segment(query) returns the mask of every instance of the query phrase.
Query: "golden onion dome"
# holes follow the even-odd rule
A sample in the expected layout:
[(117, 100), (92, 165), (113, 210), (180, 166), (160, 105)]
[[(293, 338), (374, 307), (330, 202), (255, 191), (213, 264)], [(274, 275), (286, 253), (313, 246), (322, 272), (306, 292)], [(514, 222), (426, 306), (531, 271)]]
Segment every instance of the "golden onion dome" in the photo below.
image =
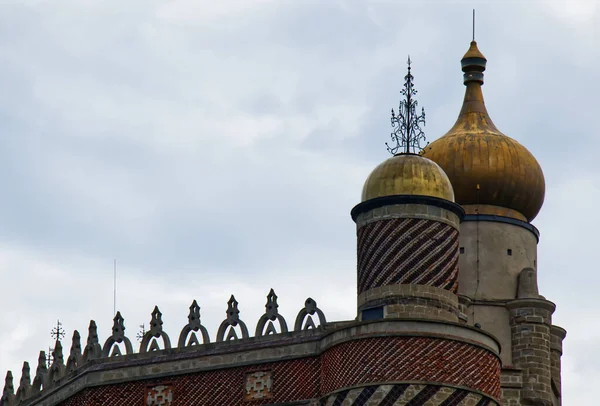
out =
[(439, 198), (454, 202), (454, 194), (452, 185), (449, 179), (440, 166), (431, 160), (416, 154), (405, 153), (396, 155), (379, 164), (371, 173), (364, 184), (362, 195), (362, 202), (375, 198), (396, 195), (415, 195)]
[(532, 221), (541, 209), (545, 193), (545, 184), (543, 172), (538, 162), (526, 148), (516, 141), (500, 132), (493, 123), (485, 107), (482, 91), (483, 77), (486, 61), (473, 40), (470, 48), (461, 61), (466, 91), (462, 108), (455, 124), (445, 135), (427, 146), (422, 155), (438, 163), (452, 182), (457, 203), (463, 206), (467, 214), (485, 214), (506, 216), (525, 221)]

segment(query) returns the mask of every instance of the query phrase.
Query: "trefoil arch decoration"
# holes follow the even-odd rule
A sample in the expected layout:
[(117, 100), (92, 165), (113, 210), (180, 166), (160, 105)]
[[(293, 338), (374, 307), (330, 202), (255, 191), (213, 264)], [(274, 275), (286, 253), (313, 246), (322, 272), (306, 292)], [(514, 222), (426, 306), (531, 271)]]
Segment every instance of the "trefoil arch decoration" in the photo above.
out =
[(288, 332), (287, 324), (284, 318), (279, 314), (277, 301), (278, 297), (275, 293), (273, 289), (270, 289), (265, 307), (265, 312), (258, 321), (255, 333), (255, 337), (260, 337), (264, 335), (278, 334), (273, 321), (278, 320), (281, 328), (281, 333), (285, 333)]
[(124, 318), (123, 318), (119, 310), (113, 320), (112, 335), (107, 339), (102, 349), (102, 357), (109, 357), (118, 356), (122, 355), (121, 351), (118, 345), (114, 345), (124, 343), (126, 351), (126, 354), (133, 354), (134, 350), (130, 340), (125, 334)]
[[(195, 345), (200, 345), (198, 338), (196, 333), (200, 332), (202, 339), (202, 344), (210, 343), (210, 338), (207, 329), (201, 324), (200, 313), (200, 306), (198, 305), (196, 300), (194, 300), (189, 309), (190, 309), (188, 317), (188, 323), (182, 330), (179, 337), (178, 344), (178, 348), (189, 347)], [(189, 340), (187, 340), (189, 335)]]
[[(219, 342), (234, 340), (239, 338), (234, 328), (239, 325), (242, 333), (242, 338), (248, 338), (249, 336), (248, 330), (246, 325), (239, 317), (238, 303), (232, 294), (228, 302), (227, 317), (221, 324), (217, 333), (216, 341)], [(225, 338), (225, 334), (228, 329), (229, 331)]]
[(151, 315), (150, 328), (145, 334), (140, 345), (140, 353), (150, 352), (160, 350), (160, 349), (157, 339), (162, 337), (164, 349), (170, 349), (171, 347), (170, 339), (166, 332), (163, 331), (163, 327), (162, 314), (156, 305)]
[(305, 302), (305, 307), (299, 311), (295, 321), (294, 327), (294, 331), (299, 331), (304, 330), (313, 329), (317, 327), (314, 322), (313, 317), (316, 313), (319, 321), (319, 327), (326, 325), (326, 319), (324, 313), (318, 307), (316, 302), (311, 298), (307, 298)]

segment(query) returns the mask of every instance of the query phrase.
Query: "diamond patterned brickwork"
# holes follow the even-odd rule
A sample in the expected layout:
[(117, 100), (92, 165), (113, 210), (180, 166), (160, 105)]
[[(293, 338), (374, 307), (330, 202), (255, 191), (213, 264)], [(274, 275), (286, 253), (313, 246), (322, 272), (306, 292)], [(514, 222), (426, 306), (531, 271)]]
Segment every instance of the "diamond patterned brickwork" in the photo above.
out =
[(500, 397), (500, 360), (489, 352), (481, 348), (457, 341), (420, 337), (381, 337), (348, 342), (333, 347), (322, 356), (322, 382), (321, 393), (326, 394), (342, 388), (375, 382), (398, 381), (420, 381), (444, 383), (472, 388), (496, 398)]
[[(238, 368), (234, 368), (172, 377), (168, 379), (173, 388), (173, 406), (202, 406), (258, 405), (314, 398), (318, 397), (319, 377), (319, 358), (306, 358), (302, 359)], [(84, 390), (60, 405), (62, 406), (107, 406), (144, 405), (145, 396), (147, 388), (163, 384), (159, 379), (152, 382), (141, 381), (97, 387)], [(248, 398), (246, 388), (248, 376), (257, 376), (256, 372), (272, 373), (272, 393), (262, 398)], [(260, 375), (264, 379), (266, 375)]]
[(427, 219), (405, 218), (393, 218), (369, 223), (360, 228), (357, 233), (358, 271), (358, 293), (380, 286), (399, 284), (418, 284), (439, 287), (453, 292), (457, 291), (459, 233), (457, 229), (448, 224)]
[[(493, 354), (482, 348), (456, 341), (423, 337), (378, 337), (346, 342), (330, 347), (319, 357), (311, 357), (167, 377), (160, 379), (136, 381), (85, 389), (60, 405), (63, 406), (113, 406), (136, 405), (181, 406), (257, 405), (274, 404), (322, 398), (320, 404), (346, 405), (478, 405), (496, 405), (493, 401), (476, 392), (482, 392), (495, 399), (500, 396), (499, 361)], [(404, 385), (374, 385), (385, 382), (408, 382)], [(443, 385), (456, 385), (464, 388), (454, 392)], [(421, 385), (408, 384), (415, 381), (425, 382)], [(343, 390), (355, 386), (363, 386), (359, 389)]]

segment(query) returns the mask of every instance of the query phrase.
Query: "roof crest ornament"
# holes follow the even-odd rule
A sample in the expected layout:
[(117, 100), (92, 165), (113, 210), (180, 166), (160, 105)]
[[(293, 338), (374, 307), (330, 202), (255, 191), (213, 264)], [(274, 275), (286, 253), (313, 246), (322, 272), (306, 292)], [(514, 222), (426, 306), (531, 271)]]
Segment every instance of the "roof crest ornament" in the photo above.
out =
[[(190, 311), (188, 317), (188, 323), (181, 331), (178, 342), (178, 347), (182, 348), (187, 346), (198, 345), (200, 344), (195, 333), (200, 332), (203, 339), (203, 344), (209, 343), (210, 341), (209, 335), (207, 329), (201, 324), (200, 313), (200, 306), (198, 305), (196, 300), (194, 300), (190, 307)], [(186, 345), (186, 340), (189, 335), (190, 337)]]
[(296, 318), (294, 326), (294, 331), (299, 331), (303, 330), (314, 329), (317, 327), (315, 324), (312, 316), (317, 315), (319, 322), (319, 327), (323, 327), (326, 323), (326, 319), (324, 313), (317, 306), (316, 301), (311, 298), (307, 298), (305, 302), (305, 307), (300, 310)]
[(280, 325), (281, 333), (288, 333), (288, 328), (285, 319), (279, 314), (277, 301), (278, 297), (275, 293), (273, 289), (270, 289), (265, 307), (265, 312), (258, 321), (255, 333), (255, 337), (260, 337), (264, 335), (274, 334), (278, 334), (278, 333), (272, 321), (278, 320)]
[[(243, 339), (248, 338), (249, 336), (248, 330), (246, 325), (239, 317), (238, 303), (233, 294), (228, 301), (227, 317), (220, 325), (217, 334), (216, 341), (218, 342), (234, 340), (239, 338), (234, 328), (239, 325), (240, 327)], [(229, 331), (226, 337), (225, 334), (228, 329)]]
[[(134, 352), (133, 347), (129, 338), (125, 334), (125, 330), (124, 319), (118, 310), (113, 320), (112, 334), (105, 342), (102, 348), (102, 357), (108, 357), (121, 355), (121, 352), (117, 344), (124, 343), (126, 354), (133, 354)], [(111, 353), (111, 348), (113, 350)]]
[(411, 60), (409, 55), (407, 63), (408, 65), (407, 73), (404, 78), (405, 79), (404, 88), (400, 92), (405, 98), (399, 102), (398, 114), (392, 109), (391, 125), (394, 129), (391, 134), (391, 139), (395, 145), (390, 146), (387, 142), (386, 145), (387, 149), (392, 155), (403, 154), (420, 153), (427, 144), (422, 147), (420, 143), (426, 140), (424, 132), (421, 127), (421, 124), (425, 125), (425, 113), (423, 107), (420, 115), (417, 115), (416, 109), (418, 105), (417, 100), (413, 98), (417, 93), (413, 83), (414, 76), (411, 73)]
[(150, 328), (145, 334), (140, 345), (140, 353), (152, 352), (161, 349), (158, 344), (157, 340), (152, 339), (162, 338), (164, 347), (164, 349), (171, 349), (171, 344), (170, 339), (167, 333), (163, 329), (162, 313), (156, 305), (151, 315)]

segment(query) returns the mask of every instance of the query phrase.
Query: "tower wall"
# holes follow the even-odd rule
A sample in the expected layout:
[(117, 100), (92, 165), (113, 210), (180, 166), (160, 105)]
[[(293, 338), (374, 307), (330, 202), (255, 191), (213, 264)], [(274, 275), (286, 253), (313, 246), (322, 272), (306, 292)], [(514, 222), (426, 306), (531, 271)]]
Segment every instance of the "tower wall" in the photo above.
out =
[(552, 387), (555, 397), (555, 402), (557, 406), (562, 405), (561, 367), (561, 359), (563, 351), (563, 341), (566, 336), (566, 332), (563, 328), (553, 325), (551, 328), (551, 367)]
[(460, 220), (458, 215), (447, 209), (424, 204), (391, 204), (362, 212), (356, 218), (357, 232), (358, 282), (358, 307), (360, 319), (396, 317), (429, 318), (458, 322), (458, 298), (455, 294), (458, 282), (458, 260), (459, 228)]
[(531, 231), (518, 225), (502, 222), (480, 220), (482, 221), (463, 221), (460, 226), (459, 287), (459, 294), (465, 295), (473, 299), (516, 299), (518, 276), (522, 269), (527, 268), (537, 269), (537, 236)]
[(552, 372), (551, 363), (551, 316), (555, 308), (554, 304), (545, 299), (519, 299), (512, 301), (507, 304), (510, 314), (510, 324), (512, 335), (512, 356), (514, 366), (521, 368), (523, 373), (521, 397), (523, 404), (551, 406), (555, 404), (551, 381)]
[(518, 298), (519, 276), (524, 268), (533, 270), (527, 274), (528, 280), (523, 280), (524, 285), (530, 284), (533, 293), (527, 293), (526, 297), (538, 297), (537, 288), (537, 276), (535, 269), (537, 262), (537, 236), (533, 227), (523, 222), (515, 224), (505, 222), (485, 220), (473, 221), (476, 216), (468, 216), (468, 220), (461, 223), (460, 230), (458, 293), (472, 299), (465, 312), (471, 325), (478, 324), (485, 330), (497, 337), (502, 347), (501, 358), (504, 365), (513, 365), (512, 352), (512, 333), (510, 327), (510, 313), (506, 306), (507, 302)]

